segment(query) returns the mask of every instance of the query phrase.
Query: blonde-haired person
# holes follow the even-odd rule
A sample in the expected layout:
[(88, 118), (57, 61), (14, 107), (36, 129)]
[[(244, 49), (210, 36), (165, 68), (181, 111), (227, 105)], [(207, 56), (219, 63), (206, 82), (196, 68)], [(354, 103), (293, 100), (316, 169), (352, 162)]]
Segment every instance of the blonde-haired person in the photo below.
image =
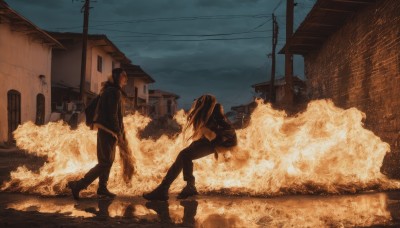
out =
[(198, 194), (195, 184), (195, 178), (193, 175), (193, 160), (201, 158), (214, 153), (217, 155), (216, 148), (218, 147), (227, 148), (236, 146), (237, 142), (237, 139), (235, 131), (227, 118), (225, 117), (222, 106), (217, 101), (213, 95), (203, 95), (195, 100), (190, 110), (187, 118), (188, 122), (185, 129), (192, 126), (195, 133), (190, 137), (194, 139), (199, 138), (193, 142), (187, 147), (180, 152), (175, 161), (170, 168), (159, 186), (151, 192), (142, 195), (146, 200), (168, 200), (168, 191), (170, 186), (183, 169), (183, 177), (187, 184), (178, 195), (177, 199), (183, 199)]

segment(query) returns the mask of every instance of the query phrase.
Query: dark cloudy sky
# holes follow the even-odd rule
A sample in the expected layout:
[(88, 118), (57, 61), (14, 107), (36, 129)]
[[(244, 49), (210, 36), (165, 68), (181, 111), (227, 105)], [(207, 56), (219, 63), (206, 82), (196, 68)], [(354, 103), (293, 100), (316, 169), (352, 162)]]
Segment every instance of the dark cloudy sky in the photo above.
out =
[[(270, 60), (266, 55), (271, 52), (271, 42), (272, 28), (271, 14), (275, 10), (280, 28), (277, 52), (281, 49), (285, 42), (285, 20), (286, 0), (98, 0), (91, 3), (89, 34), (105, 34), (131, 59), (133, 63), (139, 65), (157, 81), (150, 87), (169, 91), (180, 95), (179, 106), (185, 108), (189, 107), (193, 99), (204, 93), (213, 93), (228, 111), (233, 106), (250, 102), (254, 94), (250, 85), (270, 79)], [(65, 32), (82, 32), (83, 14), (79, 11), (83, 3), (79, 0), (5, 0), (11, 7), (40, 27), (46, 30)], [(316, 0), (299, 0), (295, 10), (295, 29), (300, 24)], [(301, 57), (295, 57), (294, 72), (302, 78), (304, 74), (303, 61)], [(284, 75), (284, 56), (278, 54), (277, 65), (277, 76)]]

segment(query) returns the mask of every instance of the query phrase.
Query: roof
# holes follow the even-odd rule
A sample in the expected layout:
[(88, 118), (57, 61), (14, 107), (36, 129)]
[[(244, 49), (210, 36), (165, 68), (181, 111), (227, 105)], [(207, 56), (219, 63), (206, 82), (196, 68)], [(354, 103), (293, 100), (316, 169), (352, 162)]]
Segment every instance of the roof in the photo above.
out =
[(257, 106), (257, 102), (253, 101), (249, 102), (250, 103), (240, 105), (234, 106), (231, 107), (231, 110), (239, 112), (244, 112), (246, 108), (247, 107), (254, 110)]
[[(275, 81), (274, 85), (277, 86), (282, 86), (286, 84), (285, 78), (283, 77), (281, 78), (275, 79)], [(264, 82), (263, 82), (252, 85), (252, 88), (260, 87), (262, 86), (266, 86), (270, 85), (270, 81), (266, 81)], [(302, 83), (304, 84), (305, 82), (303, 80), (296, 76), (293, 76), (293, 79), (294, 83), (302, 84)]]
[[(125, 55), (106, 35), (102, 34), (88, 34), (88, 40), (92, 42), (95, 46), (99, 46), (103, 48), (106, 52), (114, 58), (122, 63), (130, 63), (131, 61), (130, 59), (125, 56)], [(47, 32), (59, 41), (59, 42), (64, 43), (65, 43), (72, 40), (82, 40), (82, 33), (62, 32), (53, 32), (49, 31)]]
[(346, 23), (347, 20), (358, 11), (378, 1), (379, 0), (318, 0), (304, 20), (300, 25), (288, 43), (280, 50), (279, 54), (284, 54), (287, 47), (292, 54), (306, 54), (321, 47), (326, 40)]
[(131, 64), (130, 63), (128, 64), (123, 64), (122, 67), (126, 72), (128, 77), (138, 78), (142, 79), (147, 83), (154, 83), (155, 81), (152, 77), (145, 72), (140, 66)]
[(157, 90), (159, 89), (155, 90), (149, 90), (149, 94), (150, 98), (153, 94), (153, 96), (157, 93), (163, 96), (164, 97), (176, 97), (174, 98), (179, 99), (180, 97), (179, 95), (169, 92), (161, 90)]
[(62, 44), (56, 40), (56, 39), (24, 17), (9, 7), (9, 6), (5, 1), (1, 0), (0, 1), (0, 19), (4, 19), (5, 18), (9, 20), (13, 28), (14, 29), (18, 31), (19, 28), (24, 31), (25, 34), (36, 37), (42, 40), (44, 44), (48, 45), (55, 48), (64, 48)]

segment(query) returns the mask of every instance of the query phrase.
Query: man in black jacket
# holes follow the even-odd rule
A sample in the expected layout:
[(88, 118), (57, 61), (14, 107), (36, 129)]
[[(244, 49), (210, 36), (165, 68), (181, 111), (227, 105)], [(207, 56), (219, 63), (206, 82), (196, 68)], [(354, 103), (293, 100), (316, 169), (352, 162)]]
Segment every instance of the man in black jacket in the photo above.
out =
[(98, 129), (97, 140), (97, 152), (98, 164), (94, 167), (81, 179), (77, 181), (72, 181), (68, 182), (68, 186), (71, 190), (74, 198), (79, 200), (79, 192), (88, 186), (97, 178), (99, 178), (99, 186), (97, 192), (99, 196), (115, 197), (116, 195), (107, 189), (107, 184), (110, 172), (115, 156), (116, 146), (119, 140), (123, 140), (124, 136), (123, 113), (123, 101), (122, 96), (125, 94), (121, 88), (127, 84), (127, 76), (125, 71), (121, 68), (117, 68), (112, 70), (112, 75), (103, 87), (100, 93), (100, 97), (94, 118), (94, 127)]

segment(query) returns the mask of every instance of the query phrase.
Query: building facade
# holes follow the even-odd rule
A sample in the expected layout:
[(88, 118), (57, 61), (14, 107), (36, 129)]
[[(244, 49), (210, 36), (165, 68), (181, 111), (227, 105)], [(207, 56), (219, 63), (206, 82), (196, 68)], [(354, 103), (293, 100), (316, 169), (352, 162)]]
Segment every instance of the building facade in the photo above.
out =
[(153, 119), (166, 118), (164, 117), (172, 118), (175, 114), (177, 110), (177, 101), (180, 97), (177, 95), (173, 93), (168, 92), (161, 90), (149, 90), (149, 100), (150, 110), (149, 114)]
[[(298, 77), (294, 75), (293, 79), (294, 95), (294, 103), (300, 103), (305, 101), (306, 99), (306, 83)], [(285, 88), (286, 82), (284, 77), (278, 79), (276, 79), (274, 83), (275, 91), (275, 99), (276, 97), (275, 103), (277, 104), (281, 104), (284, 102), (285, 94)], [(271, 90), (270, 85), (271, 81), (265, 81), (267, 82), (263, 82), (252, 85), (252, 86), (257, 94), (259, 94), (259, 97), (267, 101), (271, 100), (270, 99)]]
[(28, 121), (32, 121), (38, 124), (44, 124), (49, 120), (51, 111), (51, 82), (52, 78), (51, 69), (52, 48), (63, 48), (61, 44), (54, 38), (9, 7), (4, 1), (0, 1), (0, 82), (0, 142), (9, 141), (13, 141), (12, 136), (12, 132), (22, 123)]
[(384, 172), (400, 178), (400, 101), (398, 94), (400, 87), (400, 1), (394, 0), (377, 0), (329, 1), (318, 0), (308, 15), (293, 36), (290, 43), (285, 45), (292, 53), (304, 55), (305, 73), (307, 79), (309, 96), (313, 99), (322, 99), (327, 98), (332, 99), (337, 106), (344, 108), (355, 107), (366, 113), (365, 127), (371, 130), (384, 141), (389, 143), (391, 147), (391, 153), (387, 154), (383, 166)]
[[(66, 50), (54, 50), (52, 60), (52, 72), (53, 78), (52, 82), (53, 94), (53, 111), (59, 111), (65, 109), (67, 103), (78, 100), (79, 96), (81, 75), (82, 41), (82, 33), (65, 33), (51, 32), (49, 33), (65, 46)], [(112, 73), (112, 69), (119, 67), (123, 64), (130, 63), (130, 60), (104, 35), (96, 35), (90, 34), (88, 37), (87, 51), (85, 85), (85, 89), (87, 100), (91, 100), (100, 92), (102, 85)]]
[(126, 111), (129, 112), (139, 111), (142, 115), (148, 115), (150, 110), (149, 99), (149, 84), (156, 82), (152, 77), (145, 72), (140, 66), (131, 64), (123, 64), (122, 67), (126, 72), (128, 76), (128, 82), (125, 88), (125, 90), (128, 96), (128, 99), (126, 103)]

